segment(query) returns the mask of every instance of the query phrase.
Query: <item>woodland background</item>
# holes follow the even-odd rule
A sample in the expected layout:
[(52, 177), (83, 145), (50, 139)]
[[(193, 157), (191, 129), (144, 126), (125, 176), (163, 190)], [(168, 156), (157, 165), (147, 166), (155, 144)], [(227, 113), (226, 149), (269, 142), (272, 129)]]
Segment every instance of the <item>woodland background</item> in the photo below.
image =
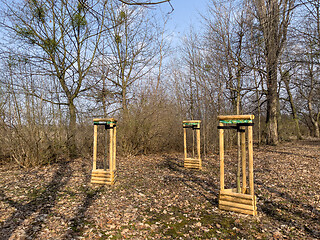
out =
[[(92, 118), (97, 117), (115, 117), (118, 121), (118, 154), (129, 155), (182, 151), (182, 119), (202, 119), (201, 147), (203, 155), (217, 150), (218, 143), (217, 126), (217, 116), (224, 114), (255, 114), (254, 136), (255, 143), (275, 145), (282, 141), (312, 137), (319, 138), (320, 98), (320, 0), (260, 0), (208, 1), (208, 11), (201, 13), (201, 28), (190, 27), (190, 32), (183, 37), (179, 45), (172, 43), (172, 33), (167, 28), (171, 13), (155, 11), (159, 4), (168, 4), (174, 10), (175, 1), (139, 2), (116, 0), (61, 1), (49, 0), (28, 0), (14, 1), (0, 0), (0, 154), (2, 162), (12, 161), (23, 167), (42, 165), (66, 158), (74, 158), (78, 156), (91, 156), (93, 137)], [(237, 141), (233, 135), (227, 135), (227, 145), (230, 146)]]

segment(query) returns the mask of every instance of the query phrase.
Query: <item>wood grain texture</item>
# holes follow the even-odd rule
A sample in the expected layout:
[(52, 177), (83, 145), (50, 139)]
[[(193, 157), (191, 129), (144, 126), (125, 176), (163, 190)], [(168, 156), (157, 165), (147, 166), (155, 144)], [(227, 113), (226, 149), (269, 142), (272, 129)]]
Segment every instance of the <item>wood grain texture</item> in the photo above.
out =
[(184, 134), (184, 159), (187, 159), (187, 143), (186, 138), (187, 140), (186, 133), (187, 135), (186, 129), (187, 128), (183, 128)]
[(96, 125), (94, 125), (94, 135), (93, 150), (93, 170), (97, 169), (96, 168), (97, 152), (97, 130), (98, 126)]
[(252, 126), (248, 126), (248, 156), (249, 180), (249, 193), (252, 195), (254, 195), (254, 182), (253, 165), (253, 141)]
[[(247, 182), (246, 169), (246, 136), (245, 132), (241, 132), (240, 135), (241, 148), (241, 152), (242, 170), (242, 187), (241, 192), (244, 193), (246, 192), (247, 185), (246, 180)], [(245, 127), (242, 127), (240, 128), (245, 129)]]
[(93, 121), (96, 122), (101, 121), (118, 122), (113, 118), (94, 118)]
[(257, 211), (253, 210), (248, 210), (235, 207), (232, 207), (223, 205), (219, 205), (219, 209), (224, 210), (236, 212), (244, 214), (256, 216), (257, 215)]
[(184, 120), (183, 123), (201, 123), (201, 120)]
[[(220, 190), (224, 190), (224, 131), (223, 129), (219, 129), (219, 149), (220, 167)], [(224, 124), (223, 123), (219, 123), (219, 126), (224, 126)]]
[(218, 120), (252, 120), (254, 119), (254, 115), (220, 115), (219, 117), (218, 115)]
[(197, 157), (200, 161), (201, 157), (201, 151), (200, 136), (200, 129), (196, 129), (195, 132), (196, 130), (196, 136), (197, 150)]
[(116, 126), (114, 126), (113, 137), (113, 166), (112, 170), (114, 171), (116, 168), (116, 130), (117, 130)]

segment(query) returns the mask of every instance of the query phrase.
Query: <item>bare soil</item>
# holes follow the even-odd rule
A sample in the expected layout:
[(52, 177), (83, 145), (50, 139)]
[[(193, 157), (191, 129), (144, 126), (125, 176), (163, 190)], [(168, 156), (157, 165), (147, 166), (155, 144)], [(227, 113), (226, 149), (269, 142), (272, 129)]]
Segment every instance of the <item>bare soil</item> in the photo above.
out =
[[(112, 186), (90, 185), (91, 159), (78, 159), (71, 161), (61, 161), (55, 164), (32, 169), (22, 169), (10, 164), (1, 164), (0, 169), (0, 240), (15, 239), (320, 239), (320, 140), (305, 140), (294, 142), (287, 142), (275, 147), (270, 146), (254, 147), (255, 193), (257, 197), (258, 216), (251, 216), (218, 210), (219, 172), (219, 159), (217, 154), (203, 157), (203, 171), (184, 169), (182, 154), (170, 154), (129, 157), (119, 157), (117, 161), (118, 175), (116, 184)], [(226, 181), (230, 187), (234, 187), (236, 167), (236, 152), (232, 150), (226, 152)]]

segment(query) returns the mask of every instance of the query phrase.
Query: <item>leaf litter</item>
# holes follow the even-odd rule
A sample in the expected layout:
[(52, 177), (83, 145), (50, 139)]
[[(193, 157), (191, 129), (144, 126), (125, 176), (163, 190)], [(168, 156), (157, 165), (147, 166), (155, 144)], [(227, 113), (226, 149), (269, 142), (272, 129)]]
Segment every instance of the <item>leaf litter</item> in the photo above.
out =
[[(285, 143), (278, 146), (263, 146), (254, 148), (254, 159), (255, 191), (257, 198), (258, 216), (251, 216), (218, 210), (219, 174), (219, 158), (217, 153), (203, 158), (203, 171), (183, 168), (182, 154), (165, 154), (129, 157), (121, 157), (117, 159), (118, 176), (116, 184), (112, 186), (91, 185), (90, 178), (92, 159), (77, 159), (26, 170), (8, 164), (0, 165), (0, 239), (148, 239), (320, 239), (320, 141), (305, 140)], [(236, 161), (236, 150), (226, 151), (226, 182), (231, 188), (235, 185)]]

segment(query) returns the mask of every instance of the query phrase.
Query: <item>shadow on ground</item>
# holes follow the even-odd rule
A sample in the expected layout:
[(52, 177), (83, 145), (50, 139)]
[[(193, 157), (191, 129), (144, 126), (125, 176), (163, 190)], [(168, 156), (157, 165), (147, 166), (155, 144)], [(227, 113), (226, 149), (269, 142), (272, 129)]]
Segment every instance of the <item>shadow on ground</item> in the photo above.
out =
[[(67, 184), (71, 176), (69, 162), (60, 162), (58, 168), (54, 174), (50, 183), (45, 186), (45, 190), (38, 196), (28, 202), (29, 203), (24, 204), (14, 201), (7, 197), (6, 197), (4, 192), (0, 190), (0, 195), (4, 202), (8, 203), (8, 204), (16, 209), (8, 219), (3, 224), (0, 229), (0, 234), (2, 240), (6, 240), (10, 238), (17, 228), (28, 218), (35, 213), (40, 213), (37, 215), (49, 214), (51, 210), (55, 204), (57, 198), (57, 194), (59, 190)], [(35, 237), (41, 230), (41, 226), (44, 220), (45, 219), (36, 219), (28, 227), (25, 231), (28, 236)]]
[(262, 189), (269, 193), (273, 193), (273, 196), (281, 197), (285, 201), (273, 201), (273, 199), (267, 199), (261, 195), (259, 196), (259, 200), (263, 203), (258, 211), (261, 211), (271, 218), (282, 223), (294, 227), (303, 231), (310, 237), (317, 239), (320, 239), (320, 231), (314, 228), (319, 227), (320, 219), (320, 212), (312, 207), (311, 205), (302, 203), (298, 200), (294, 198), (286, 192), (281, 192), (272, 187), (267, 186), (259, 181), (255, 181), (255, 184), (262, 186)]
[(93, 189), (87, 185), (89, 185), (91, 175), (87, 173), (85, 164), (82, 164), (82, 173), (85, 177), (86, 175), (84, 182), (86, 187), (83, 191), (85, 195), (84, 199), (81, 204), (78, 208), (74, 216), (70, 221), (70, 227), (68, 231), (60, 238), (63, 239), (71, 239), (77, 236), (81, 236), (81, 235), (83, 231), (83, 225), (85, 218), (85, 214), (88, 209), (92, 204), (97, 197), (99, 193), (103, 191), (106, 187), (102, 186), (97, 187), (99, 188)]
[[(59, 167), (52, 176), (52, 180), (45, 187), (43, 192), (29, 201), (28, 203), (22, 204), (7, 197), (4, 191), (0, 190), (0, 197), (4, 203), (5, 202), (16, 209), (6, 221), (0, 227), (0, 240), (6, 240), (10, 239), (18, 228), (24, 224), (24, 221), (30, 218), (34, 214), (36, 214), (30, 225), (24, 226), (24, 234), (29, 237), (36, 238), (41, 231), (45, 221), (47, 216), (52, 212), (52, 208), (57, 204), (58, 192), (62, 190), (69, 182), (72, 175), (72, 170), (70, 166), (70, 161), (59, 162)], [(75, 216), (71, 220), (70, 228), (61, 239), (69, 239), (74, 236), (79, 234), (81, 231), (81, 225), (84, 219), (85, 213), (92, 204), (98, 193), (102, 191), (103, 187), (92, 189), (88, 186), (90, 179), (90, 175), (87, 174), (86, 165), (82, 163), (82, 173), (86, 177), (84, 181), (86, 187), (83, 189), (84, 199), (75, 212)]]
[(162, 167), (168, 168), (171, 172), (175, 173), (175, 176), (166, 176), (165, 178), (171, 181), (181, 182), (198, 194), (205, 198), (211, 204), (216, 207), (218, 206), (218, 188), (217, 184), (214, 184), (214, 180), (210, 178), (207, 174), (200, 170), (191, 169), (187, 169), (183, 167), (183, 166), (179, 164), (179, 159), (168, 155), (163, 155), (165, 160), (163, 164), (162, 162)]

